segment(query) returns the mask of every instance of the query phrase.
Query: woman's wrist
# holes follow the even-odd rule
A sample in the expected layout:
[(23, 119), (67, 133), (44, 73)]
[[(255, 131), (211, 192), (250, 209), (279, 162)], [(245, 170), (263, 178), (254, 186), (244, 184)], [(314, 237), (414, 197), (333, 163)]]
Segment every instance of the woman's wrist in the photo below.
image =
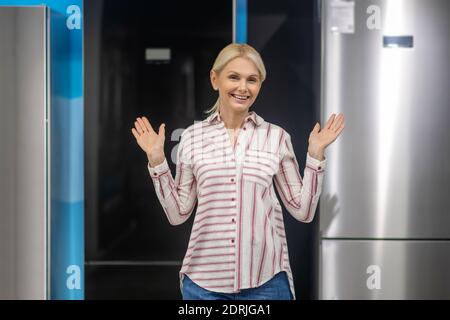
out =
[(323, 161), (324, 159), (324, 149), (322, 148), (315, 148), (309, 147), (308, 150), (308, 154), (312, 157), (320, 161)]
[(155, 156), (153, 156), (149, 154), (147, 154), (147, 157), (150, 164), (150, 167), (155, 167), (163, 163), (165, 159), (165, 157), (164, 152), (163, 154)]

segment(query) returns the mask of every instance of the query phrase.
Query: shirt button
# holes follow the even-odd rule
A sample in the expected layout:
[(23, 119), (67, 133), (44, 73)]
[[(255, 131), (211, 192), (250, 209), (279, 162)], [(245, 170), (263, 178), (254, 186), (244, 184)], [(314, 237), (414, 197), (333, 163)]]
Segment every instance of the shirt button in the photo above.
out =
[(234, 239), (231, 239), (231, 242), (234, 243), (235, 242)]
[(231, 201), (235, 201), (235, 198), (231, 198)]
[(157, 176), (157, 173), (155, 171), (154, 176)]
[(231, 178), (231, 182), (234, 182), (234, 178)]
[(246, 127), (244, 127), (243, 130), (246, 130)]
[(322, 168), (319, 166), (318, 169), (319, 170)]
[(233, 218), (232, 217), (232, 222), (235, 223), (235, 219)]

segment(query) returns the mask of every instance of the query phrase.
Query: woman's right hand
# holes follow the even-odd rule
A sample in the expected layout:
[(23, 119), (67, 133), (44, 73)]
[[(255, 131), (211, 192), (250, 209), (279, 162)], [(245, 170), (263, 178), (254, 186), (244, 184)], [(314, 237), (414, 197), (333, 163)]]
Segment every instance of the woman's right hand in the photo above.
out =
[(137, 143), (146, 154), (150, 163), (151, 167), (155, 167), (163, 162), (165, 158), (164, 152), (165, 132), (165, 125), (164, 123), (160, 125), (158, 134), (154, 131), (150, 123), (146, 117), (138, 117), (135, 122), (135, 128), (131, 129), (132, 133), (136, 139)]

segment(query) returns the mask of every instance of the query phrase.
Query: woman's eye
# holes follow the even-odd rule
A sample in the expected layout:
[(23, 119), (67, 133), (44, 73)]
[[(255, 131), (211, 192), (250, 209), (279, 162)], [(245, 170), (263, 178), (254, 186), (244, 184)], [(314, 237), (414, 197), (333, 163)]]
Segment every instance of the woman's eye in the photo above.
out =
[(256, 79), (249, 79), (250, 82), (256, 82)]
[(233, 76), (228, 77), (231, 79), (237, 79), (239, 77)]

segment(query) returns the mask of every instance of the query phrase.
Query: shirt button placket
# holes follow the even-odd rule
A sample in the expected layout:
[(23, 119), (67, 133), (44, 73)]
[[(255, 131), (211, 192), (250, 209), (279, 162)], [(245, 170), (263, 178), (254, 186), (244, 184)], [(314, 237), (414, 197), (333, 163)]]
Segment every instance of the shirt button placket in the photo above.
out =
[[(237, 261), (238, 257), (238, 252), (240, 244), (239, 235), (240, 230), (239, 229), (240, 227), (238, 223), (238, 219), (241, 219), (239, 212), (241, 204), (236, 201), (234, 208), (236, 208), (235, 215), (231, 220), (231, 221), (235, 226), (234, 238), (230, 242), (234, 245), (235, 255), (236, 260), (235, 261), (235, 277), (234, 282), (235, 290), (238, 290), (238, 278), (239, 278), (238, 274), (241, 267), (239, 261)], [(242, 159), (239, 157), (239, 161), (236, 165), (236, 176), (238, 179), (235, 179), (235, 189), (236, 197), (239, 197), (241, 190), (240, 191), (241, 182), (239, 179), (242, 179), (242, 174), (243, 166)]]
[[(231, 183), (235, 184), (235, 192), (237, 195), (237, 188), (236, 179), (233, 177), (234, 178), (230, 178)], [(230, 240), (231, 244), (235, 244), (236, 241), (235, 240), (237, 236), (236, 233), (235, 233), (233, 238)], [(236, 199), (237, 198), (233, 197), (231, 199), (232, 202), (235, 202), (234, 204), (236, 205)], [(236, 224), (236, 219), (234, 218), (232, 218), (231, 221), (234, 224)], [(236, 209), (237, 209), (237, 205), (236, 207), (235, 205)], [(237, 231), (235, 228), (235, 232)]]

